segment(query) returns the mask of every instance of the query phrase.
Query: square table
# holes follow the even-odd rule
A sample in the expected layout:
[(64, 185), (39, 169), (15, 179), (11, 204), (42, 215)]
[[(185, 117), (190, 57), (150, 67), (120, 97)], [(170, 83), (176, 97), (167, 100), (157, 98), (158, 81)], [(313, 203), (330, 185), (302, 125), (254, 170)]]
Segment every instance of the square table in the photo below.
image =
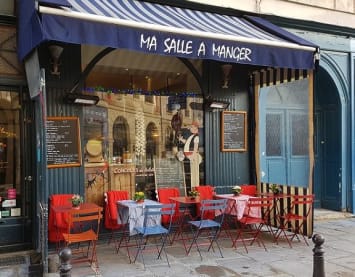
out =
[[(143, 203), (138, 203), (133, 200), (123, 200), (117, 201), (118, 214), (119, 214), (118, 220), (118, 224), (127, 224), (128, 222), (130, 236), (137, 234), (135, 227), (143, 227), (144, 217), (144, 209), (145, 205), (163, 205), (156, 201), (145, 199)], [(151, 216), (148, 220), (148, 226), (161, 225), (161, 216)]]
[[(243, 215), (248, 214), (248, 208), (247, 204), (249, 199), (254, 197), (253, 196), (245, 195), (241, 194), (237, 196), (233, 194), (218, 194), (220, 195), (215, 195), (216, 198), (223, 198), (228, 199), (227, 206), (226, 211), (225, 209), (225, 214), (236, 216), (239, 221), (243, 216)], [(261, 216), (261, 209), (259, 208), (253, 207), (249, 212), (249, 216), (260, 218)]]

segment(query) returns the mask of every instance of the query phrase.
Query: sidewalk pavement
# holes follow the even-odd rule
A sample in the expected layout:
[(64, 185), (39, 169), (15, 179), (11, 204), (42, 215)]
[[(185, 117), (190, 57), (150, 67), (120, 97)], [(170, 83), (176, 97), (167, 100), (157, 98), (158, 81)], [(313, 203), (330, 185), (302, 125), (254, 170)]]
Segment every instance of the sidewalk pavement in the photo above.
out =
[[(291, 249), (285, 240), (281, 240), (278, 245), (268, 238), (266, 242), (267, 252), (256, 244), (249, 248), (248, 254), (241, 244), (237, 249), (231, 248), (231, 239), (222, 239), (221, 243), (223, 247), (224, 259), (219, 256), (218, 250), (209, 252), (205, 249), (202, 250), (203, 259), (201, 260), (197, 251), (193, 249), (189, 256), (186, 256), (182, 245), (169, 246), (167, 250), (171, 267), (168, 267), (165, 259), (158, 260), (149, 252), (145, 254), (146, 270), (140, 261), (130, 265), (124, 249), (116, 255), (113, 242), (110, 246), (102, 241), (98, 247), (98, 257), (100, 265), (99, 274), (95, 275), (94, 271), (89, 266), (73, 264), (72, 277), (94, 276), (115, 277), (141, 276), (158, 277), (173, 277), (198, 276), (202, 277), (247, 276), (260, 276), (264, 277), (271, 276), (286, 277), (290, 276), (301, 277), (311, 277), (313, 273), (313, 252), (314, 244), (310, 238), (308, 247), (303, 241), (294, 243)], [(355, 277), (355, 218), (351, 217), (347, 218), (335, 219), (325, 216), (323, 220), (316, 220), (314, 234), (322, 235), (325, 240), (323, 244), (326, 276)]]
[[(72, 264), (71, 277), (91, 277), (95, 276), (110, 277), (184, 277), (188, 276), (211, 277), (224, 277), (255, 276), (266, 277), (272, 276), (285, 277), (311, 277), (313, 273), (313, 242), (309, 239), (309, 247), (303, 242), (293, 243), (293, 248), (289, 247), (286, 241), (281, 240), (278, 246), (269, 239), (265, 241), (268, 252), (256, 244), (249, 248), (249, 253), (239, 244), (237, 249), (232, 248), (230, 239), (223, 239), (221, 242), (224, 258), (219, 257), (218, 250), (207, 252), (205, 247), (202, 251), (203, 260), (201, 260), (195, 248), (187, 257), (183, 246), (178, 244), (167, 248), (171, 267), (168, 267), (165, 259), (157, 260), (153, 253), (145, 253), (146, 270), (140, 260), (134, 264), (130, 264), (126, 253), (123, 249), (117, 255), (113, 243), (108, 246), (107, 241), (100, 241), (98, 246), (99, 274), (95, 275), (94, 271), (87, 264)], [(355, 277), (355, 218), (348, 214), (317, 210), (315, 214), (314, 234), (322, 235), (325, 240), (323, 245), (325, 265), (325, 272), (327, 277)], [(19, 277), (28, 276), (28, 263), (29, 257), (24, 253), (15, 253), (17, 258), (24, 257), (26, 261), (15, 265), (6, 265), (9, 257), (0, 257), (0, 277)], [(51, 268), (57, 269), (59, 259), (57, 253), (50, 253), (52, 258)], [(46, 273), (45, 277), (60, 277), (59, 270), (55, 273)]]

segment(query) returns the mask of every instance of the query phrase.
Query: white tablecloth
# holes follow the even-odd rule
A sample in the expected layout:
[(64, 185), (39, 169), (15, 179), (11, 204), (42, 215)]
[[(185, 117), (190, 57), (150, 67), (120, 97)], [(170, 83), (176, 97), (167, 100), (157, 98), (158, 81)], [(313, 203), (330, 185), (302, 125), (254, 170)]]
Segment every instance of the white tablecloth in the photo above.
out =
[(244, 214), (248, 214), (248, 212), (249, 212), (249, 216), (256, 217), (261, 217), (261, 209), (256, 207), (251, 207), (253, 208), (249, 211), (247, 205), (249, 198), (251, 198), (254, 196), (245, 195), (241, 194), (237, 196), (236, 196), (232, 194), (223, 194), (219, 195), (216, 195), (217, 198), (224, 198), (228, 199), (227, 206), (227, 207), (224, 213), (236, 216), (239, 221), (242, 218)]
[[(148, 204), (161, 205), (161, 203), (151, 200), (145, 199), (143, 203), (138, 203), (133, 200), (125, 200), (117, 201), (118, 215), (118, 224), (129, 224), (130, 235), (136, 235), (135, 227), (143, 227), (144, 217), (144, 207)], [(161, 224), (161, 216), (151, 216), (148, 220), (147, 225), (150, 226)]]

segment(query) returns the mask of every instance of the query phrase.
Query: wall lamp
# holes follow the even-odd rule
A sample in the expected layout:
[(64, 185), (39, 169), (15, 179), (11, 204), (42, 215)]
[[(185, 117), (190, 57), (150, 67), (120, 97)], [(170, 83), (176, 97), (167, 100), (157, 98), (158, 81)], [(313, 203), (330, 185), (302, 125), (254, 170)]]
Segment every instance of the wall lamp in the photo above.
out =
[(221, 101), (213, 99), (206, 99), (205, 102), (205, 108), (208, 110), (225, 110), (229, 107), (230, 103), (230, 102), (225, 101)]
[(99, 102), (100, 98), (96, 95), (81, 94), (75, 93), (67, 93), (64, 98), (64, 101), (69, 104), (89, 105), (95, 105)]
[(64, 48), (62, 46), (56, 45), (49, 45), (48, 48), (51, 56), (52, 68), (51, 74), (59, 76), (60, 74), (59, 70), (59, 66), (60, 64), (59, 59), (62, 53)]

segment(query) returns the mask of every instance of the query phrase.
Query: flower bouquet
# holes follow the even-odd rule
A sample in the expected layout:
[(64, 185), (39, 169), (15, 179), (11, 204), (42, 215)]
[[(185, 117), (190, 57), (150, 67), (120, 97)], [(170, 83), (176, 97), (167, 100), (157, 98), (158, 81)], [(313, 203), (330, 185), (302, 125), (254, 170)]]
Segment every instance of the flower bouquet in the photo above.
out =
[(145, 196), (144, 192), (140, 191), (139, 192), (135, 192), (134, 196), (134, 200), (138, 203), (140, 203), (144, 201), (145, 197)]
[(233, 187), (232, 190), (233, 194), (236, 196), (238, 196), (241, 192), (241, 187), (237, 185)]
[(191, 199), (193, 199), (199, 196), (199, 192), (194, 188), (187, 194), (189, 195)]
[(81, 196), (78, 194), (74, 194), (71, 199), (71, 203), (73, 208), (79, 208), (81, 203), (83, 203), (83, 199), (82, 196)]

